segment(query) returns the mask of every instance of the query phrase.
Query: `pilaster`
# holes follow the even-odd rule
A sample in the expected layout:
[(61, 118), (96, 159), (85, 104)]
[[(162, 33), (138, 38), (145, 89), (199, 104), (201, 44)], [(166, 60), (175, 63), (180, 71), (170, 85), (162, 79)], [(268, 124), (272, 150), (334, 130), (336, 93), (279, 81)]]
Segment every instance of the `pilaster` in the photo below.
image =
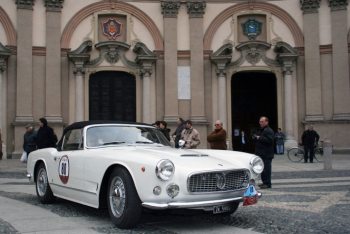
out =
[(321, 73), (320, 64), (321, 66), (320, 58), (319, 43), (320, 39), (319, 32), (319, 20), (318, 9), (320, 6), (320, 0), (301, 0), (300, 2), (303, 13), (304, 30), (305, 50), (305, 87), (307, 91), (306, 94), (306, 112), (305, 121), (319, 121), (324, 119), (322, 105)]
[(33, 10), (33, 7), (35, 0), (16, 0), (17, 8), (18, 9), (24, 9)]
[(333, 85), (333, 120), (350, 120), (350, 92), (349, 69), (348, 44), (347, 35), (348, 37), (348, 19), (347, 7), (348, 1), (346, 0), (329, 0), (329, 5), (331, 9), (332, 49)]
[(203, 17), (205, 10), (207, 4), (203, 1), (191, 1), (187, 3), (187, 8), (189, 16), (190, 34), (190, 60), (191, 66), (190, 70), (191, 76), (191, 120), (199, 122), (207, 122), (205, 115), (205, 107), (204, 102), (205, 98), (204, 93), (204, 73), (203, 34), (204, 36), (203, 27)]
[(177, 88), (178, 84), (177, 79), (178, 79), (177, 66), (177, 16), (180, 5), (180, 1), (162, 1), (161, 4), (164, 23), (164, 79), (165, 87), (164, 94), (166, 98), (164, 105), (164, 121), (172, 122), (177, 119), (178, 115), (178, 103)]
[(61, 29), (61, 9), (63, 5), (64, 0), (44, 0), (45, 5), (46, 9), (46, 41), (50, 43), (46, 43), (46, 68), (45, 91), (45, 115), (48, 121), (61, 123), (63, 121), (62, 117), (61, 102), (61, 49), (60, 45)]

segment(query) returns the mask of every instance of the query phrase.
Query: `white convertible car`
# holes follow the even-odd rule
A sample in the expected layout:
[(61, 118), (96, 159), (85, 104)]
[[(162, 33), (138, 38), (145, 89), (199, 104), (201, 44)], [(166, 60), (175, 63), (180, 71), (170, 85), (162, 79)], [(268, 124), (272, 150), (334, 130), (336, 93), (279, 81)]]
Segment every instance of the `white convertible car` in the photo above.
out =
[(253, 186), (264, 167), (262, 160), (255, 155), (225, 150), (208, 150), (204, 149), (188, 150), (171, 148), (170, 144), (161, 132), (150, 125), (133, 123), (99, 122), (86, 121), (74, 123), (66, 128), (56, 148), (48, 148), (34, 151), (30, 155), (27, 165), (27, 177), (35, 183), (37, 196), (42, 203), (51, 203), (57, 197), (76, 202), (96, 208), (107, 207), (113, 223), (120, 228), (130, 228), (136, 225), (144, 208), (156, 210), (169, 209), (198, 209), (211, 212), (215, 214), (220, 213), (230, 214), (236, 211), (247, 190), (254, 190), (256, 200), (261, 196)]

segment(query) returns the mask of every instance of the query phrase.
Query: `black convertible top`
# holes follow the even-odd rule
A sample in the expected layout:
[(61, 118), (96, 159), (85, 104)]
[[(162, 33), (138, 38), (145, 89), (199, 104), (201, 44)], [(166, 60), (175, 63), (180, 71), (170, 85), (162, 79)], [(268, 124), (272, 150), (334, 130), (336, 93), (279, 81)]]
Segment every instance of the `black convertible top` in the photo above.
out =
[(115, 121), (105, 120), (93, 120), (91, 121), (82, 121), (73, 123), (67, 126), (64, 130), (63, 135), (68, 131), (74, 129), (80, 129), (85, 127), (85, 126), (97, 124), (124, 124), (137, 125), (141, 125), (152, 126), (152, 125), (144, 123), (134, 122)]

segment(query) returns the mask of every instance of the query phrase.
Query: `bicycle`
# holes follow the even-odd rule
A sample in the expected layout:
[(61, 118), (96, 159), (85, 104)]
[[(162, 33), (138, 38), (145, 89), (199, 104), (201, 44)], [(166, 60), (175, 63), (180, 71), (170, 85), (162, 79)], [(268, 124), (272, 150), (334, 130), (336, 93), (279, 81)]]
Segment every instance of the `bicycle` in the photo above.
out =
[[(304, 158), (304, 149), (300, 146), (296, 147), (294, 147), (287, 150), (287, 155), (290, 161), (294, 162), (298, 162), (303, 160)], [(319, 162), (323, 162), (323, 147), (319, 145), (316, 145), (314, 150), (315, 154), (314, 155), (314, 159)]]

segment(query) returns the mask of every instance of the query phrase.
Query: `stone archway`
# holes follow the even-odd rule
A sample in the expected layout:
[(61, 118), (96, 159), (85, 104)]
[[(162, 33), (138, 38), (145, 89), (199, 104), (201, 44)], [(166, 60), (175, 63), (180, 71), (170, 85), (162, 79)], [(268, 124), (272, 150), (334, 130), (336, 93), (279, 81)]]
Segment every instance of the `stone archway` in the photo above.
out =
[(233, 15), (242, 11), (247, 11), (252, 9), (261, 10), (268, 12), (282, 20), (287, 26), (291, 32), (294, 38), (295, 44), (296, 47), (300, 47), (304, 46), (304, 39), (302, 31), (294, 19), (284, 10), (275, 5), (267, 3), (259, 2), (253, 3), (240, 3), (226, 9), (217, 16), (211, 23), (205, 33), (204, 38), (204, 50), (211, 50), (211, 46), (213, 38), (220, 25)]
[(0, 23), (3, 25), (7, 39), (7, 45), (15, 46), (16, 44), (16, 31), (9, 17), (5, 11), (4, 11), (2, 7), (0, 7)]

